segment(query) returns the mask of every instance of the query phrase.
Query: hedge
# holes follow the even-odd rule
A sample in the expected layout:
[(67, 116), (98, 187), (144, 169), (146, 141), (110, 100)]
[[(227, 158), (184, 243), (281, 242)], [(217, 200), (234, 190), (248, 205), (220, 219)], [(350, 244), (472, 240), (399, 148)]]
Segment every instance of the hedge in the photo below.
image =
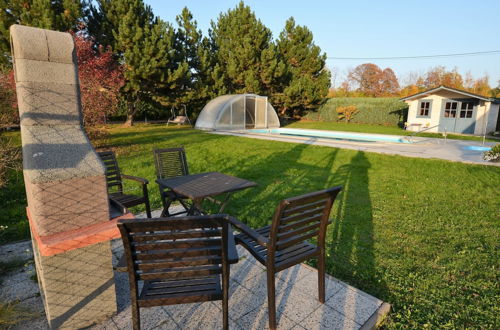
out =
[(338, 115), (336, 111), (336, 107), (355, 105), (359, 111), (350, 122), (357, 123), (376, 124), (390, 126), (402, 125), (407, 120), (408, 105), (404, 102), (399, 100), (399, 98), (381, 98), (359, 97), (343, 97), (341, 98), (331, 98), (315, 111), (311, 111), (302, 118), (306, 120), (323, 121), (338, 121)]

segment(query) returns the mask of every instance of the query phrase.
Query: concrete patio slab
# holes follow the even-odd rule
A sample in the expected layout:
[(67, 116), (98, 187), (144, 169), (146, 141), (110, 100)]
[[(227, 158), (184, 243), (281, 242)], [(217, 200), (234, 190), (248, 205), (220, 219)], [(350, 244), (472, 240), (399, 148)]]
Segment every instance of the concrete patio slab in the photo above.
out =
[[(389, 305), (374, 297), (328, 275), (326, 282), (326, 304), (319, 304), (317, 296), (317, 273), (314, 268), (301, 264), (280, 273), (276, 276), (276, 296), (278, 329), (372, 329), (389, 313)], [(231, 267), (229, 325), (231, 329), (268, 329), (266, 278), (265, 269), (242, 247), (238, 246), (240, 261)], [(17, 325), (15, 329), (49, 329), (43, 309), (43, 303), (39, 295), (38, 285), (30, 278), (35, 274), (33, 262), (29, 261), (32, 257), (30, 240), (17, 243), (0, 246), (0, 259), (5, 260), (26, 259), (26, 266), (3, 277), (0, 286), (0, 302), (15, 302), (32, 312), (31, 318)], [(221, 301), (203, 303), (176, 305), (141, 309), (142, 329), (222, 329), (222, 316)], [(118, 314), (107, 320), (90, 328), (95, 330), (112, 329), (132, 329), (131, 319), (128, 278), (127, 273), (115, 272), (115, 284), (117, 295)], [(113, 264), (116, 265), (123, 251), (121, 240), (112, 240)], [(159, 216), (160, 210), (155, 210), (152, 216)]]
[[(500, 166), (500, 163), (489, 162), (482, 159), (483, 151), (471, 150), (467, 147), (476, 146), (474, 147), (482, 146), (481, 142), (475, 141), (457, 140), (429, 138), (413, 137), (413, 143), (368, 142), (341, 141), (332, 139), (281, 135), (258, 133), (247, 133), (239, 131), (213, 131), (212, 134), (228, 135), (293, 143), (299, 143), (362, 151), (409, 157), (438, 159), (459, 162), (495, 166)], [(493, 142), (486, 142), (484, 146), (489, 147), (496, 145)]]

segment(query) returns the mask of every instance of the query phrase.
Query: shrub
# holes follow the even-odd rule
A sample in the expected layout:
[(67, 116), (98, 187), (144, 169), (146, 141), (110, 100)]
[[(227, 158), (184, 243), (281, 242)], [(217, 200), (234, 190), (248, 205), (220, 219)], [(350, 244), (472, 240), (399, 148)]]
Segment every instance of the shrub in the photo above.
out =
[(13, 75), (13, 70), (5, 72), (0, 72), (0, 127), (6, 127), (16, 125), (19, 123), (19, 115), (17, 109), (17, 103), (15, 89), (15, 85)]
[(0, 138), (0, 188), (3, 188), (7, 183), (7, 170), (14, 170), (19, 171), (21, 168), (21, 151), (19, 146), (14, 146), (11, 141), (5, 141)]
[(352, 119), (359, 111), (355, 105), (348, 105), (350, 106), (341, 107), (337, 107), (336, 111), (338, 114), (338, 119), (340, 120), (344, 119), (349, 123)]
[(500, 161), (500, 144), (497, 144), (491, 148), (491, 150), (484, 152), (483, 157), (484, 160), (491, 161)]

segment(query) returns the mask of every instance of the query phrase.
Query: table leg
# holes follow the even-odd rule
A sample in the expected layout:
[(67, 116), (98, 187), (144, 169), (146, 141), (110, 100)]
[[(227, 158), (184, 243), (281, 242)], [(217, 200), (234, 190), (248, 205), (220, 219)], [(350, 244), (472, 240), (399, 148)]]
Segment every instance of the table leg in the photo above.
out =
[(204, 214), (202, 209), (201, 206), (203, 199), (203, 198), (199, 199), (192, 199), (193, 203), (189, 210), (188, 209), (187, 215), (202, 215)]
[(224, 199), (221, 201), (220, 206), (218, 213), (220, 214), (223, 213), (224, 208), (225, 208), (229, 201), (230, 193), (226, 193)]

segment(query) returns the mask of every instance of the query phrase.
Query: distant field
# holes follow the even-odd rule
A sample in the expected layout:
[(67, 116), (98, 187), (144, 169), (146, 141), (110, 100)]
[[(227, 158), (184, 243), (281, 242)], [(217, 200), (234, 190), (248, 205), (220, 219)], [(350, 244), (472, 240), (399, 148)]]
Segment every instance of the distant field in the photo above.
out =
[(355, 105), (359, 111), (354, 117), (351, 122), (356, 123), (375, 124), (380, 125), (395, 126), (402, 125), (406, 119), (408, 107), (405, 102), (399, 100), (399, 98), (381, 98), (359, 97), (344, 97), (342, 98), (331, 98), (316, 111), (310, 112), (302, 119), (308, 120), (334, 122), (338, 120), (338, 116), (336, 111), (337, 107)]

